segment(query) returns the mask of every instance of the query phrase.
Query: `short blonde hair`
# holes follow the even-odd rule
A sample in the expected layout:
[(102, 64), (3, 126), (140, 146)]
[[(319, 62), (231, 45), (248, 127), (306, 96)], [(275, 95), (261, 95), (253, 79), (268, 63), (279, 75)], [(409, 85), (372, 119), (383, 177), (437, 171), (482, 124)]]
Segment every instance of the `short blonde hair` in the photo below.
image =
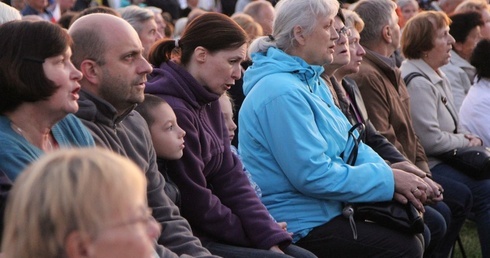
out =
[(484, 10), (490, 10), (490, 8), (486, 0), (465, 0), (457, 6), (454, 12), (455, 13), (465, 13), (467, 12), (476, 11), (480, 12)]
[(253, 19), (250, 15), (243, 13), (236, 13), (231, 16), (231, 17), (247, 34), (249, 38), (249, 41), (251, 41), (258, 37), (263, 35), (263, 31), (262, 26)]
[(97, 148), (61, 150), (47, 154), (27, 168), (15, 181), (8, 199), (5, 218), (5, 228), (2, 246), (2, 251), (6, 257), (25, 258), (35, 257), (42, 258), (60, 258), (65, 257), (64, 243), (70, 233), (77, 231), (93, 238), (112, 220), (115, 214), (119, 214), (126, 207), (128, 201), (138, 197), (146, 198), (146, 180), (142, 171), (131, 161), (108, 150)]
[(451, 21), (449, 17), (442, 11), (424, 11), (411, 18), (407, 23), (404, 28), (401, 39), (402, 52), (405, 57), (409, 59), (418, 59), (422, 58), (424, 52), (431, 50), (434, 46), (434, 38), (435, 40), (437, 30), (450, 25)]
[(345, 9), (343, 9), (342, 12), (344, 16), (345, 20), (345, 26), (350, 27), (348, 28), (356, 29), (359, 33), (363, 30), (365, 25), (364, 22), (359, 15), (355, 12), (351, 10)]

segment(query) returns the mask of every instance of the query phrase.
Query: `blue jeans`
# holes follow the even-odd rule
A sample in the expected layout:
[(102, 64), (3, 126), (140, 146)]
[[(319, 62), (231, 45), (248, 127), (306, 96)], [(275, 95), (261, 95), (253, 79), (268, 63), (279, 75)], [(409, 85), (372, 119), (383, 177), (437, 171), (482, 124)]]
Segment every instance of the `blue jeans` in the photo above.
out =
[[(424, 239), (426, 248), (424, 253), (424, 257), (432, 257), (433, 253), (437, 251), (437, 248), (444, 239), (447, 231), (447, 224), (450, 219), (451, 213), (449, 207), (445, 204), (443, 202), (439, 202), (433, 206), (425, 206), (424, 221), (425, 225), (428, 229), (428, 233), (424, 231)], [(430, 236), (426, 236), (429, 232)]]
[(238, 258), (290, 258), (294, 257), (299, 258), (318, 258), (312, 253), (304, 249), (294, 245), (290, 245), (283, 250), (285, 254), (282, 254), (268, 250), (250, 248), (230, 245), (207, 240), (201, 240), (203, 246), (211, 252), (212, 254), (220, 256), (225, 258), (229, 257)]
[[(473, 204), (471, 210), (474, 214), (474, 219), (476, 223), (479, 235), (483, 258), (490, 258), (490, 180), (476, 180), (468, 176), (446, 164), (442, 163), (431, 169), (433, 175), (436, 182), (439, 182), (444, 188), (444, 200), (451, 207), (448, 202), (451, 200), (455, 201), (454, 198), (461, 197), (462, 193), (458, 190), (451, 191), (451, 188), (447, 187), (442, 184), (444, 179), (450, 180), (464, 184), (471, 191)], [(461, 207), (464, 206), (463, 203), (460, 203)], [(460, 215), (463, 215), (462, 211), (460, 210)], [(453, 212), (453, 218), (454, 216), (454, 210)]]

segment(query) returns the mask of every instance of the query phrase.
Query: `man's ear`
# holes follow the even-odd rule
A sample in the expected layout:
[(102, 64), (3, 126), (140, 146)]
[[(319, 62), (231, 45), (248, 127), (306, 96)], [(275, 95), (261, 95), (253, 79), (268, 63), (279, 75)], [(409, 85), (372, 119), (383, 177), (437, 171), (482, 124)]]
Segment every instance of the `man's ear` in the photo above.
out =
[(207, 57), (209, 53), (207, 49), (201, 46), (199, 46), (195, 48), (194, 53), (194, 57), (198, 63), (202, 63), (206, 62)]
[(65, 242), (65, 250), (68, 258), (84, 258), (89, 257), (89, 250), (91, 241), (89, 239), (86, 235), (79, 232), (79, 231), (75, 231), (71, 233), (70, 233), (66, 239)]
[(385, 25), (387, 26), (384, 26), (382, 31), (381, 32), (383, 39), (385, 42), (390, 43), (393, 41), (392, 37), (392, 33), (390, 25)]
[(81, 62), (80, 66), (80, 70), (83, 74), (83, 78), (88, 81), (92, 84), (98, 85), (99, 81), (99, 77), (101, 73), (100, 67), (99, 66), (96, 62), (92, 60), (86, 59)]

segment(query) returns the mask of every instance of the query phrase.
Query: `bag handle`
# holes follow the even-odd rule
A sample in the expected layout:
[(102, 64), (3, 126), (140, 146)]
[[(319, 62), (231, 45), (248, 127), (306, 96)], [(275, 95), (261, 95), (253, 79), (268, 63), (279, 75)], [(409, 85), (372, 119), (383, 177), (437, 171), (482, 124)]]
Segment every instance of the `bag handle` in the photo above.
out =
[[(365, 130), (365, 125), (362, 123), (357, 123), (349, 129), (348, 133), (348, 137), (346, 149), (340, 154), (340, 157), (349, 165), (354, 165), (357, 159), (358, 154), (358, 150), (359, 144), (362, 140), (364, 136)], [(346, 153), (347, 149), (349, 146), (349, 139), (353, 139), (353, 146), (347, 158), (345, 158)], [(359, 135), (357, 138), (354, 133), (357, 129)]]
[[(430, 79), (424, 74), (417, 72), (412, 72), (405, 76), (403, 79), (407, 87), (408, 87), (411, 80), (417, 77), (423, 77), (430, 82)], [(455, 130), (452, 132), (456, 134), (457, 133), (457, 129), (458, 127), (456, 118), (452, 111), (449, 108), (447, 102), (448, 102), (447, 98), (443, 96), (441, 99), (442, 102), (447, 109), (451, 116), (455, 125)]]

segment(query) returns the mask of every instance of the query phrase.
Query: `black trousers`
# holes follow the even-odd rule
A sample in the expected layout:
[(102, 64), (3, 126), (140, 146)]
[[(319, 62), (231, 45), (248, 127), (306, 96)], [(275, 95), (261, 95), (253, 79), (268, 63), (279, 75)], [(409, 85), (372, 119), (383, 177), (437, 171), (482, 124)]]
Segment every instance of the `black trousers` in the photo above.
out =
[(390, 258), (401, 257), (414, 258), (423, 256), (424, 245), (422, 236), (402, 233), (376, 224), (358, 221), (356, 223), (358, 235), (358, 239), (354, 240), (352, 231), (348, 220), (342, 216), (338, 216), (329, 222), (313, 229), (308, 235), (297, 242), (295, 244), (312, 252), (320, 258), (331, 257), (383, 257)]

